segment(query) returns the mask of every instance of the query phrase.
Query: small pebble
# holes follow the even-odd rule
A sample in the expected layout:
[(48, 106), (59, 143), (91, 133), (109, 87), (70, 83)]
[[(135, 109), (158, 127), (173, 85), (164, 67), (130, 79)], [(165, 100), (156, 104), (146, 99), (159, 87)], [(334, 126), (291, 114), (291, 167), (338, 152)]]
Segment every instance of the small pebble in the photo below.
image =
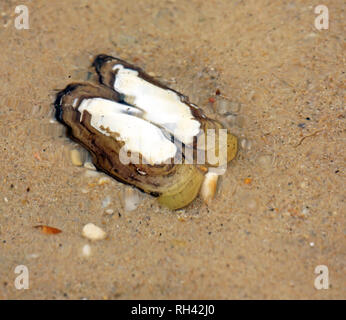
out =
[(109, 183), (111, 181), (110, 178), (106, 177), (102, 177), (98, 180), (98, 184), (101, 185)]
[(101, 240), (106, 238), (106, 232), (99, 227), (95, 225), (92, 223), (87, 223), (83, 228), (82, 232), (83, 236), (91, 240)]
[(240, 147), (244, 150), (250, 150), (252, 146), (252, 142), (249, 140), (245, 138), (241, 138), (240, 141)]
[(84, 167), (87, 169), (96, 171), (96, 168), (92, 162), (88, 161), (87, 160), (84, 164)]
[(244, 183), (248, 185), (250, 185), (252, 182), (252, 178), (246, 178), (245, 180), (244, 178)]
[(305, 38), (306, 39), (313, 38), (317, 37), (317, 34), (315, 33), (310, 33), (306, 35)]
[(73, 165), (78, 166), (82, 166), (83, 164), (83, 159), (82, 154), (78, 151), (80, 150), (74, 149), (70, 151), (71, 160)]
[(143, 198), (143, 195), (136, 189), (130, 187), (126, 187), (124, 191), (123, 190), (123, 195), (122, 199), (123, 205), (125, 211), (132, 211), (136, 209), (139, 205)]
[(211, 172), (207, 172), (201, 187), (200, 193), (201, 197), (206, 204), (208, 205), (214, 197), (216, 192), (217, 184), (219, 175), (217, 173)]
[(309, 185), (304, 181), (300, 184), (301, 188), (303, 188), (303, 189), (307, 187)]
[(304, 207), (303, 211), (302, 209), (302, 214), (305, 216), (309, 214), (309, 208), (308, 207)]
[(115, 212), (114, 211), (113, 209), (109, 209), (105, 210), (105, 213), (109, 215), (111, 215)]
[(31, 253), (33, 254), (28, 254), (25, 256), (29, 259), (35, 259), (39, 257), (39, 254), (35, 253)]
[(309, 243), (310, 247), (314, 247), (315, 243), (314, 245), (314, 242), (311, 242)]
[(7, 197), (4, 197), (4, 200), (7, 204), (8, 202), (8, 201)]
[(91, 248), (89, 244), (85, 244), (87, 245), (84, 245), (82, 249), (82, 253), (84, 257), (89, 257), (91, 254)]
[(102, 201), (102, 208), (106, 208), (111, 202), (111, 198), (112, 197), (108, 196)]

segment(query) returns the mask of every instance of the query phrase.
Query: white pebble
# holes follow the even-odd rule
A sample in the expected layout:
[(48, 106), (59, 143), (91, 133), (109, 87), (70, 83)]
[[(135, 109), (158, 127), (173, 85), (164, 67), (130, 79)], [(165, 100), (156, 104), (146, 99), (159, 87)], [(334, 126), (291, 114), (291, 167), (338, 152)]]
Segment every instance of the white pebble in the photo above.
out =
[(123, 192), (123, 196), (122, 200), (124, 209), (126, 211), (132, 211), (136, 209), (139, 205), (143, 198), (143, 195), (136, 189), (130, 187), (126, 187), (126, 188)]
[(84, 257), (89, 257), (91, 254), (91, 248), (89, 244), (85, 244), (87, 245), (84, 245), (82, 249), (82, 253)]
[(306, 39), (313, 38), (317, 37), (317, 34), (315, 33), (310, 33), (306, 35), (305, 38)]
[(88, 223), (83, 227), (83, 231), (82, 232), (83, 236), (91, 240), (101, 240), (106, 238), (106, 232), (99, 227), (95, 225), (92, 223)]
[(249, 140), (245, 138), (241, 138), (240, 141), (240, 147), (244, 150), (250, 150), (252, 146), (252, 142)]
[(106, 208), (111, 202), (111, 198), (112, 197), (108, 196), (102, 201), (102, 208)]
[(104, 213), (111, 215), (115, 212), (114, 211), (113, 209), (108, 209), (104, 211), (106, 212)]
[(7, 197), (4, 197), (4, 200), (7, 204), (8, 202), (8, 201)]
[(87, 169), (91, 170), (96, 171), (96, 168), (92, 162), (88, 161), (87, 160), (84, 164), (84, 167)]
[(31, 253), (33, 254), (28, 254), (25, 256), (29, 259), (35, 259), (39, 257), (39, 254), (35, 253)]
[(214, 198), (216, 191), (219, 174), (212, 172), (207, 172), (201, 187), (200, 193), (201, 197), (206, 204), (209, 204), (212, 199)]
[(311, 242), (309, 243), (310, 247), (314, 247), (315, 243), (314, 245), (314, 242)]
[(308, 207), (304, 207), (302, 211), (303, 216), (304, 215), (308, 215), (309, 213), (309, 208)]

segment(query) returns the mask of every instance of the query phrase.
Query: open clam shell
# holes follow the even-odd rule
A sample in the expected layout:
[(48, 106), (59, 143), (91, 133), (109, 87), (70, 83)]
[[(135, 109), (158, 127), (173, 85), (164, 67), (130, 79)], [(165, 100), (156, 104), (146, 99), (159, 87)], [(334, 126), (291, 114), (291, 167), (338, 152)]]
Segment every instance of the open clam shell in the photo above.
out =
[[(101, 84), (73, 83), (58, 93), (55, 103), (56, 118), (68, 128), (68, 135), (83, 146), (91, 153), (94, 165), (100, 170), (122, 182), (132, 185), (158, 198), (160, 203), (172, 209), (177, 209), (186, 206), (196, 198), (203, 182), (205, 170), (201, 171), (197, 157), (202, 154), (205, 167), (224, 165), (235, 156), (237, 140), (219, 123), (206, 117), (201, 109), (189, 102), (187, 97), (163, 85), (150, 77), (140, 69), (124, 61), (110, 56), (100, 55), (95, 59), (94, 63)], [(197, 139), (206, 135), (210, 128), (215, 131), (213, 151), (209, 148), (208, 139)], [(221, 160), (219, 142), (221, 129), (226, 131), (223, 144), (226, 155)], [(209, 157), (204, 156), (211, 151), (217, 156), (213, 164), (209, 162)]]

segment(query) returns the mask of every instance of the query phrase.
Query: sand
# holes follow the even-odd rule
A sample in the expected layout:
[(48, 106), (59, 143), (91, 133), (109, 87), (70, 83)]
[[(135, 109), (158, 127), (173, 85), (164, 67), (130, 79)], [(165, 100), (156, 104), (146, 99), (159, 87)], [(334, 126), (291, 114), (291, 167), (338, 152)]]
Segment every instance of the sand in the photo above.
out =
[[(239, 1), (135, 1), (86, 1), (82, 0), (20, 1), (29, 8), (30, 29), (17, 30), (14, 26), (16, 1), (5, 0), (0, 3), (0, 164), (0, 299), (345, 299), (345, 55), (345, 8), (342, 0), (323, 1), (329, 8), (329, 30), (316, 30), (314, 9), (321, 1), (269, 1), (261, 0)], [(136, 210), (129, 212), (123, 209), (122, 199), (126, 186), (71, 162), (70, 151), (80, 147), (66, 138), (64, 126), (53, 121), (53, 105), (56, 91), (75, 81), (95, 81), (90, 64), (94, 56), (101, 53), (116, 56), (136, 64), (171, 87), (187, 95), (211, 117), (226, 120), (216, 111), (228, 101), (232, 114), (228, 123), (241, 142), (239, 153), (221, 180), (216, 197), (207, 207), (199, 198), (185, 209), (173, 212), (159, 206), (154, 198), (146, 195)], [(108, 234), (105, 240), (91, 241), (82, 236), (82, 229), (89, 222), (102, 228)], [(315, 289), (315, 267), (326, 265), (329, 273), (329, 289)], [(15, 288), (15, 267), (25, 265), (29, 273), (29, 288), (22, 290)], [(45, 225), (60, 229), (60, 233), (44, 234), (36, 225)]]

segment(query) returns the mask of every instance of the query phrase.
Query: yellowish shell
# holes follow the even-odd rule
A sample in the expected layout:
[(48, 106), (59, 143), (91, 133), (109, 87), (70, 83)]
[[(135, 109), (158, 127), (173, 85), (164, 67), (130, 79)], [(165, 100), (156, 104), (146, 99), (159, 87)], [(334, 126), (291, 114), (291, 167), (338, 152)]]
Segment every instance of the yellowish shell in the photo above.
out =
[(176, 184), (172, 185), (169, 189), (164, 191), (158, 199), (159, 203), (167, 207), (172, 210), (178, 209), (186, 206), (194, 200), (197, 196), (199, 192), (201, 186), (204, 179), (202, 172), (192, 165), (184, 165), (187, 169), (186, 171), (185, 169), (186, 175), (178, 180)]

